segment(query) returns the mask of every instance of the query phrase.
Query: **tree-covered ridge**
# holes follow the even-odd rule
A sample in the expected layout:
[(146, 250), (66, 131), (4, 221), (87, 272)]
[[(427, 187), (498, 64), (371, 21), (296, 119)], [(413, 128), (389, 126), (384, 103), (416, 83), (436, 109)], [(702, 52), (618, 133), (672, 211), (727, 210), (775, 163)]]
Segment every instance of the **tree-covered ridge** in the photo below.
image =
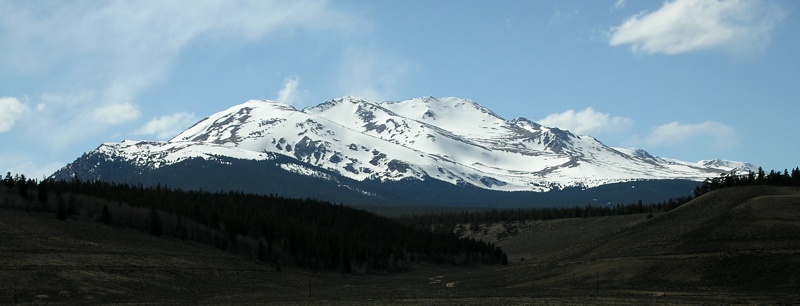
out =
[(800, 167), (797, 167), (790, 172), (786, 168), (782, 171), (771, 170), (767, 174), (760, 166), (756, 172), (749, 171), (745, 174), (741, 174), (734, 171), (722, 174), (718, 177), (706, 179), (703, 183), (694, 190), (694, 196), (696, 197), (711, 191), (728, 187), (759, 185), (784, 186), (800, 186)]
[(476, 229), (479, 224), (503, 222), (507, 223), (531, 220), (548, 220), (570, 218), (580, 218), (648, 213), (667, 212), (709, 191), (727, 187), (753, 185), (800, 186), (800, 166), (789, 172), (788, 170), (780, 171), (771, 170), (768, 174), (760, 168), (756, 173), (751, 171), (743, 175), (733, 172), (722, 174), (718, 177), (706, 179), (700, 186), (696, 187), (692, 195), (670, 199), (661, 202), (645, 204), (641, 201), (630, 204), (600, 205), (592, 205), (554, 208), (531, 208), (509, 209), (499, 210), (497, 209), (478, 211), (434, 213), (428, 214), (406, 215), (396, 218), (400, 222), (415, 228), (437, 232), (450, 232), (459, 225), (469, 225)]
[(673, 198), (657, 203), (644, 204), (640, 201), (634, 204), (598, 205), (592, 205), (554, 208), (529, 208), (507, 209), (500, 210), (496, 209), (478, 211), (435, 213), (429, 214), (407, 215), (396, 218), (399, 222), (415, 228), (437, 232), (451, 231), (459, 225), (469, 225), (477, 229), (479, 224), (505, 222), (503, 223), (521, 222), (531, 220), (549, 220), (571, 218), (581, 218), (622, 215), (645, 213), (664, 212), (671, 210), (691, 200), (691, 196)]
[(0, 204), (54, 212), (60, 220), (77, 213), (110, 225), (136, 227), (156, 235), (165, 235), (204, 242), (222, 249), (246, 253), (262, 261), (295, 265), (312, 269), (362, 273), (403, 269), (413, 262), (432, 262), (457, 264), (506, 263), (506, 254), (493, 245), (471, 239), (460, 239), (451, 233), (435, 233), (414, 229), (393, 220), (351, 207), (308, 199), (289, 199), (277, 196), (266, 196), (232, 192), (182, 191), (161, 186), (148, 187), (97, 181), (87, 182), (76, 179), (69, 181), (44, 180), (39, 182), (18, 175), (13, 178), (9, 172), (3, 182), (7, 189), (22, 198), (21, 205)]

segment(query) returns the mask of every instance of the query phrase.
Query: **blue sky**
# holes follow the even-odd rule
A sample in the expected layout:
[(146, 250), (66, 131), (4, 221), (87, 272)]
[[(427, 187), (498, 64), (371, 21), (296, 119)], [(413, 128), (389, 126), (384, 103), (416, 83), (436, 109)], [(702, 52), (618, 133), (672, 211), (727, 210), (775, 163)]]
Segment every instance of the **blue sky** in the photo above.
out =
[(0, 1), (0, 170), (41, 178), (102, 143), (127, 139), (166, 140), (204, 117), (250, 99), (276, 99), (301, 108), (349, 94), (377, 101), (393, 101), (425, 96), (470, 98), (509, 120), (521, 116), (544, 124), (594, 136), (607, 145), (642, 148), (655, 155), (690, 161), (718, 158), (749, 162), (770, 170), (800, 166), (800, 45), (799, 2), (786, 0), (550, 1), (191, 1)]

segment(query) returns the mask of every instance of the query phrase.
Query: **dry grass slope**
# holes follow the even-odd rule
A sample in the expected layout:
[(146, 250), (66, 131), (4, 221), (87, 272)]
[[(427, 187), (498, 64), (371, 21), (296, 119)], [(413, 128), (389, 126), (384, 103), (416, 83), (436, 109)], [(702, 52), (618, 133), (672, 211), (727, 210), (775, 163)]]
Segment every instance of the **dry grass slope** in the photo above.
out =
[[(525, 262), (517, 263), (509, 272), (520, 286), (542, 287), (589, 288), (597, 287), (598, 279), (605, 289), (621, 290), (670, 291), (760, 292), (766, 294), (797, 291), (800, 287), (800, 223), (800, 189), (783, 187), (754, 186), (725, 189), (711, 192), (672, 211), (649, 218), (643, 215), (619, 216), (584, 219), (570, 219), (547, 222), (534, 222), (522, 230), (520, 235), (497, 242), (514, 259), (525, 257)], [(534, 275), (523, 271), (538, 271)]]
[(423, 265), (401, 274), (354, 276), (331, 273), (315, 274), (285, 266), (280, 274), (271, 266), (209, 247), (167, 238), (158, 238), (133, 230), (105, 226), (99, 223), (79, 220), (55, 221), (55, 215), (0, 208), (0, 304), (27, 303), (71, 304), (106, 303), (219, 304), (265, 303), (286, 304), (361, 304), (365, 303), (418, 305), (597, 304), (619, 305), (670, 304), (800, 303), (800, 207), (800, 188), (756, 186), (719, 190), (707, 194), (675, 210), (648, 218), (644, 215), (636, 215), (548, 221), (529, 221), (517, 226), (518, 234), (497, 240), (512, 262), (509, 266), (458, 267), (443, 265)]
[(9, 209), (0, 209), (0, 304), (27, 303), (124, 303), (128, 302), (197, 303), (223, 302), (228, 300), (258, 302), (258, 296), (251, 300), (249, 296), (257, 292), (266, 292), (274, 298), (291, 299), (298, 297), (308, 284), (304, 272), (288, 269), (286, 273), (276, 273), (273, 268), (206, 246), (173, 239), (159, 238), (134, 230), (107, 227), (99, 223), (71, 220), (57, 221), (54, 215)]

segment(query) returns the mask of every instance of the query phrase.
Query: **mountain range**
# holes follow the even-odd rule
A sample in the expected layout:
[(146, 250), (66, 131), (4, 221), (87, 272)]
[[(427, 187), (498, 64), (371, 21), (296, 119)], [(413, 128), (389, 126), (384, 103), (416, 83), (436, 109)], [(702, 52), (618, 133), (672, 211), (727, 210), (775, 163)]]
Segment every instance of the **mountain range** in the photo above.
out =
[(505, 119), (469, 99), (424, 97), (395, 102), (375, 102), (348, 96), (299, 110), (289, 105), (267, 100), (251, 100), (205, 118), (168, 141), (127, 141), (102, 144), (53, 174), (56, 179), (80, 178), (208, 190), (232, 190), (297, 197), (310, 197), (357, 205), (438, 205), (485, 206), (571, 205), (592, 202), (617, 202), (688, 195), (696, 183), (724, 172), (753, 170), (752, 164), (718, 159), (690, 162), (654, 156), (644, 150), (608, 146), (588, 135), (577, 135), (565, 130), (543, 126), (525, 118)]

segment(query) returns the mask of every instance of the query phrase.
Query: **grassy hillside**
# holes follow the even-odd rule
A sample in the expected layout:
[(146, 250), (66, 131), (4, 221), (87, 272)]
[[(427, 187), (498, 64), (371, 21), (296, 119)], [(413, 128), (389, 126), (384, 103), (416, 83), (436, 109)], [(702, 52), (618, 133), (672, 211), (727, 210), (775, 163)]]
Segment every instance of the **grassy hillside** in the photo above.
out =
[(351, 207), (309, 199), (289, 199), (281, 197), (229, 192), (182, 191), (161, 186), (149, 187), (94, 181), (60, 181), (48, 180), (38, 182), (20, 177), (16, 180), (5, 180), (0, 187), (0, 206), (52, 213), (59, 220), (65, 220), (72, 216), (116, 226), (140, 229), (158, 237), (162, 235), (209, 244), (224, 250), (245, 254), (278, 265), (290, 264), (315, 270), (338, 271), (357, 274), (394, 272), (405, 269), (412, 263), (425, 262), (448, 263), (467, 265), (482, 263), (503, 263), (507, 260), (501, 249), (486, 243), (468, 239), (460, 239), (451, 233), (432, 233), (407, 227), (393, 220)]
[[(420, 263), (401, 273), (357, 276), (335, 272), (316, 273), (287, 265), (281, 272), (244, 256), (173, 238), (155, 237), (143, 232), (116, 227), (81, 218), (57, 221), (51, 213), (0, 208), (0, 303), (104, 303), (231, 304), (254, 303), (297, 304), (377, 304), (436, 305), (532, 304), (553, 305), (596, 304), (619, 305), (664, 304), (792, 304), (800, 303), (800, 226), (800, 188), (760, 186), (717, 189), (666, 213), (646, 214), (520, 222), (510, 226), (485, 224), (487, 236), (480, 230), (471, 233), (496, 242), (509, 256), (511, 262), (508, 266), (482, 265), (466, 267)], [(513, 235), (495, 235), (512, 226), (515, 230)]]
[(137, 302), (186, 303), (216, 303), (234, 300), (257, 302), (250, 297), (256, 292), (268, 292), (273, 299), (289, 299), (302, 297), (308, 282), (308, 272), (288, 266), (279, 274), (273, 267), (204, 245), (173, 239), (159, 238), (136, 230), (108, 227), (99, 223), (74, 220), (56, 221), (52, 214), (29, 212), (13, 209), (0, 209), (0, 283), (0, 304), (33, 303), (114, 303)]
[[(518, 229), (519, 234), (496, 242), (515, 263), (507, 269), (509, 281), (520, 286), (541, 287), (596, 288), (599, 279), (601, 288), (619, 290), (672, 291), (701, 290), (732, 292), (796, 292), (800, 287), (800, 242), (800, 188), (763, 186), (753, 186), (721, 189), (706, 194), (667, 213), (657, 214), (650, 218), (645, 215), (635, 215), (531, 222)], [(525, 271), (538, 271), (534, 275)]]

